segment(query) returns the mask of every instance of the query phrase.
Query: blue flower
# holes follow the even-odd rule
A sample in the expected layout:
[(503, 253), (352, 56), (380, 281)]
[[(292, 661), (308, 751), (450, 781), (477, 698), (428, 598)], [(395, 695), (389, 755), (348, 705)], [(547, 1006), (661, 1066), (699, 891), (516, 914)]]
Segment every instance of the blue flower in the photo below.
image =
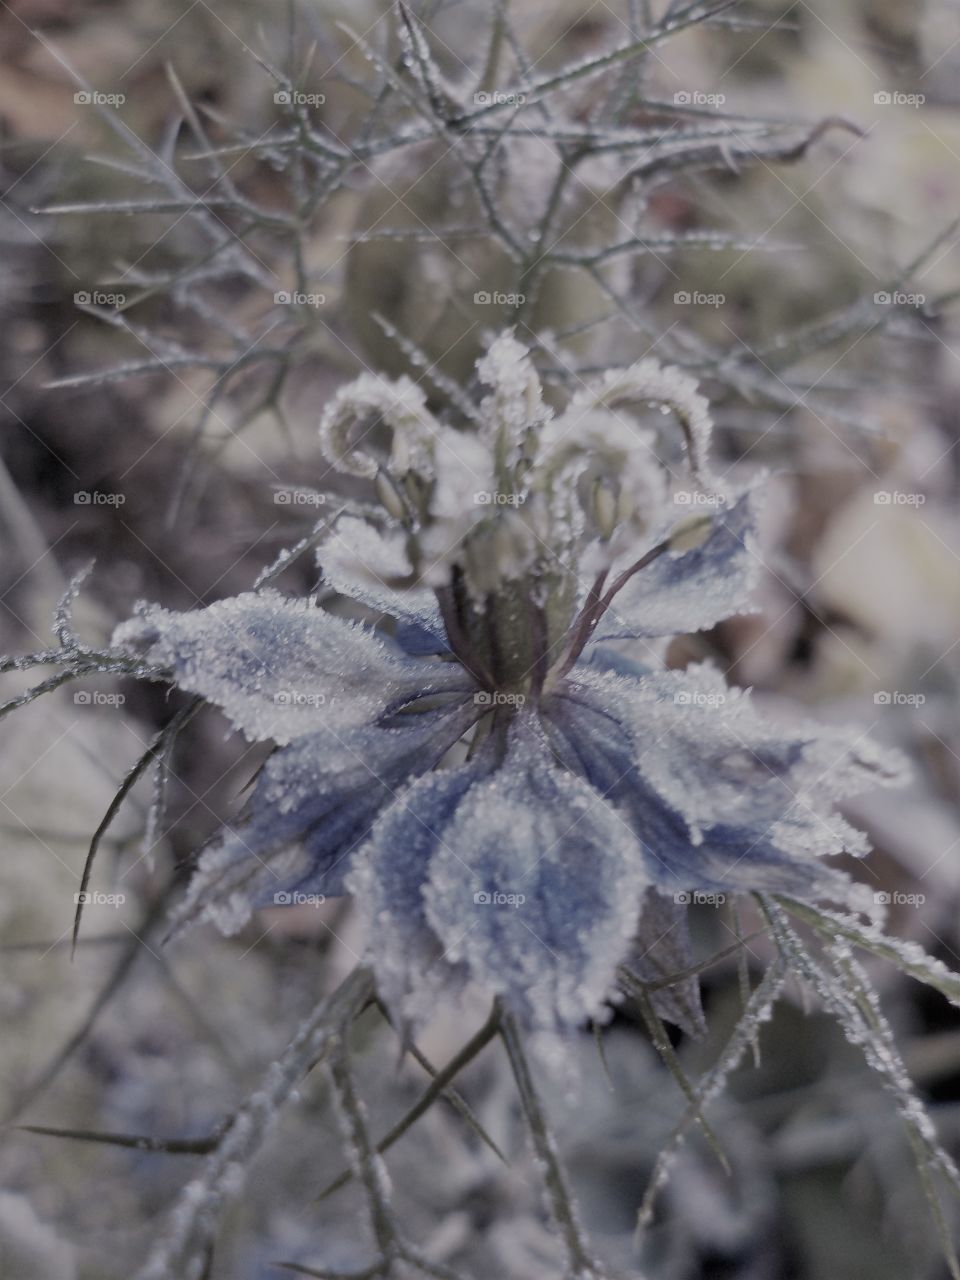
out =
[[(853, 731), (770, 724), (708, 664), (666, 669), (665, 639), (703, 629), (747, 607), (759, 560), (754, 542), (758, 485), (727, 494), (708, 473), (708, 406), (688, 377), (648, 360), (585, 387), (558, 416), (547, 407), (527, 353), (509, 334), (500, 336), (477, 367), (487, 393), (461, 429), (435, 418), (415, 384), (364, 377), (334, 397), (320, 427), (325, 453), (340, 469), (369, 478), (376, 501), (340, 518), (319, 550), (326, 585), (364, 609), (367, 625), (271, 591), (249, 593), (183, 614), (143, 605), (114, 641), (168, 672), (172, 681), (217, 705), (250, 740), (274, 742), (242, 818), (205, 849), (177, 919), (207, 918), (235, 931), (256, 908), (303, 893), (352, 894), (367, 920), (370, 952), (382, 996), (407, 1020), (425, 1019), (438, 999), (473, 981), (499, 995), (532, 1026), (571, 1026), (599, 1013), (614, 989), (617, 967), (653, 942), (643, 923), (679, 917), (695, 893), (714, 901), (758, 890), (847, 903), (851, 882), (822, 855), (866, 852), (865, 840), (834, 811), (836, 800), (869, 784), (897, 782), (900, 765)], [(678, 450), (666, 432), (673, 419), (682, 427)]]

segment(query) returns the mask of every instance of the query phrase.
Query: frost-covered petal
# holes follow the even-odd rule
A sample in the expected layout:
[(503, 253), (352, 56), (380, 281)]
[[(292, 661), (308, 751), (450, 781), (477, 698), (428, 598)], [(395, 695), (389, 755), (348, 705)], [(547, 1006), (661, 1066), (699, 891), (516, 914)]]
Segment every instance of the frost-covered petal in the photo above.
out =
[(444, 956), (445, 948), (427, 919), (423, 892), (432, 855), (446, 840), (447, 829), (460, 801), (474, 784), (489, 773), (492, 763), (489, 752), (483, 752), (463, 766), (438, 770), (411, 783), (382, 814), (346, 883), (368, 924), (371, 959), (384, 1001), (406, 1022), (417, 1025), (429, 1019), (439, 995), (452, 995), (462, 987), (466, 971)]
[(666, 652), (670, 642), (665, 638), (657, 638), (647, 641), (632, 641), (629, 651), (617, 646), (618, 642), (593, 642), (586, 646), (578, 664), (578, 669), (593, 668), (637, 679), (664, 668)]
[(203, 853), (187, 893), (174, 918), (178, 926), (208, 918), (225, 932), (235, 932), (257, 907), (292, 901), (297, 893), (330, 896), (340, 895), (355, 852), (367, 837), (378, 813), (391, 804), (411, 776), (431, 769), (478, 716), (472, 703), (453, 711), (407, 716), (397, 728), (369, 724), (337, 734), (324, 728), (272, 753), (260, 773), (241, 820), (227, 827)]
[(366, 521), (355, 517), (343, 517), (319, 550), (318, 557), (325, 583), (338, 592), (373, 610), (390, 616), (398, 622), (394, 637), (407, 653), (434, 654), (445, 652), (448, 648), (440, 612), (434, 592), (428, 588), (416, 586), (400, 588), (392, 584), (409, 577), (413, 571), (405, 547), (405, 536), (400, 533), (382, 533)]
[(456, 664), (413, 660), (394, 650), (369, 629), (337, 618), (305, 600), (292, 600), (270, 591), (230, 598), (201, 609), (178, 614), (158, 607), (141, 607), (138, 616), (119, 627), (112, 642), (169, 671), (179, 687), (200, 694), (221, 708), (251, 741), (273, 740), (282, 745), (316, 729), (339, 731), (368, 722), (420, 696), (470, 689), (470, 680)]
[(528, 1023), (547, 1027), (572, 1026), (597, 1013), (613, 984), (617, 965), (629, 950), (645, 879), (635, 840), (627, 825), (588, 783), (558, 767), (536, 715), (521, 712), (512, 725), (504, 763), (487, 779), (468, 789), (431, 860), (429, 884), (426, 889), (427, 917), (452, 960), (464, 962), (474, 979), (499, 995)]
[[(724, 618), (747, 611), (762, 565), (756, 542), (758, 491), (754, 486), (711, 517), (710, 531), (700, 544), (688, 550), (667, 551), (631, 577), (617, 595), (598, 626), (595, 639), (672, 636), (708, 629)], [(626, 558), (611, 569), (610, 582), (627, 566)]]
[[(599, 791), (615, 804), (636, 832), (651, 880), (668, 894), (699, 889), (722, 894), (759, 891), (786, 893), (805, 899), (826, 897), (840, 903), (849, 900), (849, 878), (821, 862), (821, 855), (843, 852), (852, 836), (852, 829), (814, 802), (815, 790), (799, 804), (781, 775), (767, 785), (756, 771), (751, 778), (740, 777), (739, 784), (723, 768), (723, 753), (711, 754), (706, 728), (693, 746), (681, 729), (683, 707), (661, 698), (658, 715), (655, 693), (664, 674), (636, 681), (586, 670), (581, 672), (565, 694), (550, 701), (547, 714), (564, 738), (578, 769)], [(790, 741), (767, 758), (786, 771), (803, 761), (803, 745)], [(855, 766), (859, 787), (885, 781), (885, 775)], [(755, 759), (750, 768), (768, 771)], [(655, 697), (642, 687), (650, 683)]]
[[(728, 686), (719, 672), (707, 664), (693, 664), (682, 671), (653, 672), (632, 687), (626, 681), (618, 693), (618, 713), (636, 743), (635, 759), (639, 772), (682, 814), (695, 841), (711, 824), (741, 822), (776, 823), (776, 833), (786, 838), (795, 825), (808, 837), (811, 821), (820, 831), (813, 851), (840, 852), (846, 846), (836, 835), (849, 833), (846, 824), (831, 826), (830, 803), (878, 784), (890, 785), (902, 780), (901, 758), (875, 745), (861, 730), (802, 723), (785, 726), (759, 714), (748, 691)], [(849, 852), (865, 852), (859, 841)]]

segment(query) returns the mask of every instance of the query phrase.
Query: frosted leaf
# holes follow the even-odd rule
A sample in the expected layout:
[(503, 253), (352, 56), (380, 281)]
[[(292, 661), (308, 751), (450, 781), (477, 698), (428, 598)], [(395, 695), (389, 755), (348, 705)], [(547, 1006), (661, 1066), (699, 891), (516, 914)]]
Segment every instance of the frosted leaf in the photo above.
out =
[(326, 407), (320, 422), (320, 441), (325, 456), (337, 470), (373, 479), (382, 466), (399, 475), (412, 471), (424, 476), (432, 474), (433, 443), (440, 426), (427, 408), (424, 392), (406, 376), (394, 381), (371, 374), (365, 374), (337, 392)]
[(941, 1207), (930, 1174), (935, 1171), (948, 1181), (955, 1192), (960, 1190), (960, 1172), (953, 1160), (940, 1144), (935, 1126), (915, 1090), (877, 996), (864, 970), (853, 958), (845, 941), (828, 948), (830, 967), (820, 964), (807, 950), (778, 907), (768, 901), (765, 908), (771, 928), (783, 954), (798, 973), (808, 980), (827, 1008), (839, 1021), (849, 1041), (862, 1051), (868, 1065), (879, 1074), (885, 1087), (893, 1097), (910, 1139), (928, 1201), (948, 1257), (953, 1258), (953, 1246), (943, 1223)]
[(411, 776), (430, 770), (478, 716), (472, 703), (455, 710), (406, 717), (401, 727), (386, 728), (371, 724), (337, 733), (324, 728), (274, 752), (261, 770), (241, 821), (226, 828), (204, 852), (184, 898), (173, 918), (177, 928), (206, 918), (224, 932), (234, 934), (257, 908), (294, 902), (294, 894), (333, 896), (341, 894), (353, 855), (366, 838), (377, 815), (396, 801), (398, 791)]
[(521, 713), (511, 727), (508, 751), (501, 767), (488, 779), (471, 787), (447, 827), (432, 859), (426, 897), (428, 919), (448, 951), (448, 958), (463, 962), (476, 980), (503, 997), (525, 1022), (547, 1028), (576, 1025), (597, 1012), (613, 984), (616, 967), (629, 950), (645, 881), (635, 839), (626, 825), (586, 782), (557, 768), (542, 730), (533, 714)]
[(319, 549), (318, 557), (325, 582), (336, 591), (371, 609), (389, 615), (401, 624), (395, 637), (407, 652), (442, 653), (447, 647), (441, 616), (434, 592), (425, 587), (398, 588), (390, 583), (409, 577), (413, 571), (406, 550), (404, 534), (398, 533), (383, 534), (366, 521), (355, 517), (344, 517), (338, 523), (335, 531)]
[[(643, 895), (639, 924), (632, 951), (626, 962), (629, 969), (645, 982), (654, 983), (694, 967), (694, 956), (686, 906), (652, 888)], [(650, 999), (657, 1014), (665, 1020), (674, 1023), (689, 1035), (698, 1036), (706, 1032), (698, 978), (693, 976), (650, 992)]]
[(916, 942), (888, 935), (875, 923), (864, 924), (854, 916), (844, 914), (803, 904), (788, 904), (788, 909), (813, 926), (821, 935), (834, 940), (843, 939), (895, 965), (900, 971), (937, 990), (956, 1007), (960, 1007), (960, 976), (938, 959), (930, 955)]
[(750, 1045), (756, 1042), (760, 1027), (771, 1018), (773, 1008), (785, 981), (786, 967), (779, 957), (768, 969), (755, 989), (715, 1063), (705, 1072), (694, 1088), (694, 1099), (658, 1157), (638, 1214), (638, 1226), (641, 1231), (649, 1224), (657, 1194), (666, 1181), (670, 1168), (687, 1133), (701, 1115), (705, 1106), (722, 1092), (731, 1073), (736, 1069)]
[(377, 822), (346, 883), (368, 924), (371, 960), (383, 999), (407, 1022), (419, 1026), (434, 1013), (439, 995), (452, 995), (464, 984), (465, 970), (444, 957), (445, 948), (427, 920), (423, 894), (431, 859), (438, 847), (444, 844), (450, 820), (469, 788), (491, 771), (489, 750), (464, 766), (439, 771), (415, 781), (404, 790)]
[(481, 412), (488, 426), (490, 444), (494, 445), (500, 465), (513, 468), (520, 459), (522, 448), (530, 430), (539, 426), (551, 412), (543, 403), (541, 384), (527, 350), (511, 333), (507, 332), (496, 337), (476, 366), (480, 382), (492, 388), (492, 393), (481, 401)]
[(112, 643), (170, 671), (178, 687), (200, 694), (219, 707), (253, 741), (273, 740), (282, 745), (322, 727), (336, 732), (371, 721), (393, 708), (431, 692), (467, 690), (472, 684), (462, 669), (442, 662), (415, 661), (393, 651), (369, 629), (342, 620), (303, 600), (292, 600), (272, 591), (226, 599), (203, 609), (178, 614), (155, 606), (141, 606), (137, 616), (118, 627)]
[[(703, 630), (732, 615), (748, 611), (749, 600), (757, 584), (762, 566), (756, 542), (758, 491), (755, 486), (713, 516), (709, 532), (701, 545), (685, 551), (667, 551), (631, 577), (617, 595), (599, 623), (594, 639), (598, 641), (620, 638), (670, 636)], [(635, 550), (612, 567), (610, 581), (639, 557)]]

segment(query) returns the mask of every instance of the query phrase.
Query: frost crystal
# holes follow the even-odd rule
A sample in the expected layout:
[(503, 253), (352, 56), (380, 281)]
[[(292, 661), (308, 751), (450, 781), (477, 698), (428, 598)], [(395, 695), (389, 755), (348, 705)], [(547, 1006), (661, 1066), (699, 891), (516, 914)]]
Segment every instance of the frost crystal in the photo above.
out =
[[(855, 905), (849, 880), (820, 856), (865, 850), (864, 839), (835, 813), (833, 803), (868, 784), (898, 782), (900, 763), (851, 733), (809, 725), (786, 729), (761, 719), (748, 697), (706, 664), (668, 671), (660, 655), (669, 636), (708, 627), (748, 605), (759, 562), (755, 530), (758, 483), (728, 497), (708, 479), (708, 404), (687, 375), (647, 359), (588, 384), (557, 417), (546, 408), (530, 355), (511, 333), (493, 339), (476, 372), (485, 391), (464, 425), (434, 417), (415, 384), (365, 376), (333, 397), (320, 425), (325, 452), (339, 469), (369, 478), (378, 503), (332, 521), (318, 552), (325, 586), (377, 615), (375, 630), (265, 589), (183, 614), (146, 606), (114, 636), (117, 648), (220, 707), (249, 739), (275, 743), (241, 818), (206, 849), (177, 917), (237, 929), (254, 908), (304, 892), (354, 895), (369, 924), (373, 965), (382, 995), (406, 1022), (416, 1024), (467, 980), (481, 984), (527, 1025), (548, 1031), (601, 1015), (620, 966), (641, 952), (665, 911), (682, 907), (690, 891), (787, 893), (796, 903)], [(677, 1018), (698, 1019), (695, 991), (675, 1002)], [(675, 418), (681, 450), (669, 448), (663, 432)], [(694, 516), (677, 494), (700, 495)]]

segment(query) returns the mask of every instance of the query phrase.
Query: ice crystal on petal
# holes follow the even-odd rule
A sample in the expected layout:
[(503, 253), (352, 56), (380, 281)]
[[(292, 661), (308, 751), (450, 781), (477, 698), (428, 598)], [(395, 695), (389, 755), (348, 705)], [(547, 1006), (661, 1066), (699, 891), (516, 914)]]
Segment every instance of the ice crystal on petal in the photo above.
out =
[(875, 779), (893, 783), (902, 774), (897, 756), (858, 742), (863, 733), (807, 725), (786, 729), (758, 715), (748, 692), (727, 685), (720, 673), (706, 664), (694, 664), (681, 671), (662, 672), (643, 681), (640, 689), (621, 702), (621, 715), (638, 742), (637, 766), (644, 777), (666, 795), (688, 824), (696, 841), (704, 828), (739, 815), (757, 822), (782, 821), (784, 835), (793, 821), (806, 830), (816, 816), (815, 807), (865, 788)]
[(424, 1022), (433, 1010), (438, 993), (451, 995), (462, 986), (467, 971), (451, 962), (427, 918), (423, 892), (432, 858), (446, 839), (446, 830), (457, 807), (473, 785), (493, 767), (485, 754), (470, 763), (420, 778), (399, 794), (374, 827), (369, 842), (347, 882), (347, 889), (354, 895), (378, 942), (372, 957), (383, 997), (409, 1022)]
[[(580, 667), (567, 690), (551, 702), (547, 712), (569, 748), (568, 762), (614, 803), (637, 834), (651, 881), (672, 894), (697, 889), (726, 894), (766, 888), (804, 898), (829, 897), (838, 902), (849, 901), (850, 885), (846, 876), (817, 862), (817, 854), (841, 852), (837, 829), (826, 825), (811, 780), (840, 753), (824, 748), (812, 732), (808, 739), (787, 737), (757, 718), (744, 691), (729, 691), (733, 707), (718, 702), (676, 701), (677, 693), (715, 699), (727, 688), (717, 673), (661, 672), (633, 679)], [(852, 765), (846, 781), (847, 792), (892, 780), (892, 774)]]

